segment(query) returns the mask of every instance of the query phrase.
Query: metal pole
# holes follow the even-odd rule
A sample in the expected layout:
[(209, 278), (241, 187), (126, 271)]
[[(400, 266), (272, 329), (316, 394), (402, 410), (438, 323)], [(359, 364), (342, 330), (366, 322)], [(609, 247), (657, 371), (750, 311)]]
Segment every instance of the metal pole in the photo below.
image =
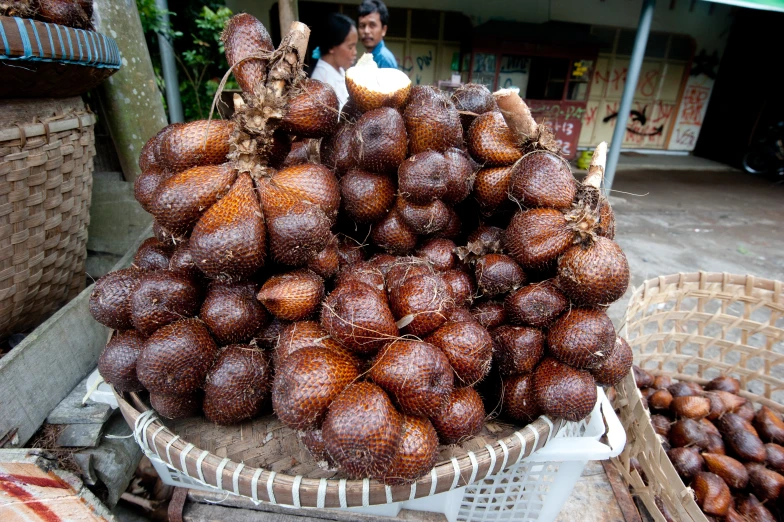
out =
[(628, 69), (622, 98), (616, 120), (616, 124), (608, 154), (604, 180), (605, 193), (609, 194), (612, 186), (622, 143), (626, 130), (626, 123), (628, 119), (644, 56), (655, 7), (655, 0), (643, 0), (643, 4), (638, 25), (635, 41)]
[[(162, 69), (165, 85), (165, 91), (169, 115), (169, 123), (179, 123), (184, 121), (183, 109), (180, 95), (176, 64), (173, 47), (166, 35), (158, 32), (158, 40), (161, 57)], [(161, 22), (164, 27), (169, 27), (168, 0), (155, 0), (157, 8), (162, 12), (161, 17)]]

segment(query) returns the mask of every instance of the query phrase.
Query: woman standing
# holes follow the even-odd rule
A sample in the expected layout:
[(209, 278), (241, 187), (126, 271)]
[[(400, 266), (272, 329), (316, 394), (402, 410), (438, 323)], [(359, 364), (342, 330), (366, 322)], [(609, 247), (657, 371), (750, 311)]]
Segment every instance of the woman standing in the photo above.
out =
[(345, 85), (345, 70), (352, 66), (356, 58), (356, 48), (358, 37), (354, 21), (347, 16), (337, 13), (331, 13), (323, 25), (314, 35), (317, 46), (313, 53), (313, 57), (319, 59), (310, 77), (319, 80), (332, 86), (336, 93), (341, 107), (345, 104), (349, 96)]

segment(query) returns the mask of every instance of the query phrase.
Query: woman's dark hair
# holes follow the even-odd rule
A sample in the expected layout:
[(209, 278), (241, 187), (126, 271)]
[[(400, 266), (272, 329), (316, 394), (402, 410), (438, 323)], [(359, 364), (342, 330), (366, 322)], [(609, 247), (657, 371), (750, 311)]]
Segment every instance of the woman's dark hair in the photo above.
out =
[(316, 31), (315, 43), (319, 48), (322, 55), (325, 55), (331, 49), (342, 44), (351, 30), (351, 28), (356, 26), (354, 21), (350, 18), (340, 13), (331, 13), (324, 22)]
[(380, 0), (364, 0), (359, 7), (358, 13), (359, 17), (366, 16), (378, 11), (382, 26), (388, 25), (389, 15), (386, 5)]

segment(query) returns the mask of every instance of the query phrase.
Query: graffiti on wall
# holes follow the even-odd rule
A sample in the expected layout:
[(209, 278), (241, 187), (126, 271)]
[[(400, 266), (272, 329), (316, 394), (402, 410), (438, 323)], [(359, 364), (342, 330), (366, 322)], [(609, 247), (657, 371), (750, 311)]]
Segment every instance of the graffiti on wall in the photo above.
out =
[(718, 53), (708, 54), (704, 49), (695, 56), (681, 100), (672, 134), (667, 145), (667, 149), (674, 150), (692, 151), (695, 147), (707, 109), (708, 103), (715, 79), (719, 62)]

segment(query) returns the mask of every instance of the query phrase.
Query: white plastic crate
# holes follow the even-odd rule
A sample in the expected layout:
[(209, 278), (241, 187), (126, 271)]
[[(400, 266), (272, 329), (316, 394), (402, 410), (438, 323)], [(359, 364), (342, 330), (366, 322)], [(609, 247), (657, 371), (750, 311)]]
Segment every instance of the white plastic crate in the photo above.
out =
[[(597, 404), (588, 418), (582, 421), (565, 423), (555, 436), (544, 447), (503, 472), (470, 485), (435, 495), (412, 500), (362, 508), (347, 508), (351, 511), (394, 517), (403, 509), (441, 513), (451, 522), (481, 522), (524, 521), (549, 522), (554, 520), (571, 493), (587, 462), (591, 460), (605, 460), (620, 454), (626, 442), (626, 433), (602, 389), (598, 388)], [(171, 468), (158, 459), (150, 459), (163, 482), (169, 485), (215, 492), (222, 490), (206, 485)], [(599, 442), (605, 434), (608, 443)]]

